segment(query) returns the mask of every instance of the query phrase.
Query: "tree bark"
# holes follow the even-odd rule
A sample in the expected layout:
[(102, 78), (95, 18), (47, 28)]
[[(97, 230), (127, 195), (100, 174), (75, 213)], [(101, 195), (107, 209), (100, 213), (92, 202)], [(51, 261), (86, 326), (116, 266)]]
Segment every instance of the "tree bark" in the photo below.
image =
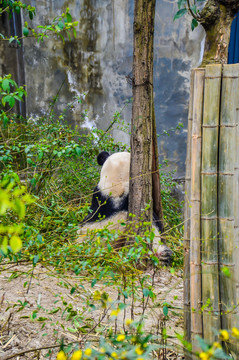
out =
[(139, 233), (141, 225), (146, 222), (152, 223), (153, 206), (152, 201), (152, 189), (153, 135), (153, 49), (154, 27), (155, 5), (155, 0), (135, 0), (134, 19), (134, 43), (133, 66), (133, 102), (132, 113), (131, 136), (131, 155), (130, 178), (129, 205), (129, 220), (134, 222), (134, 232)]
[(228, 50), (230, 38), (231, 26), (233, 19), (235, 15), (239, 9), (239, 4), (238, 0), (208, 0), (203, 9), (200, 13), (196, 18), (201, 23), (204, 28), (206, 32), (206, 36), (204, 54), (202, 64), (202, 66), (206, 66), (208, 64), (214, 63), (226, 64), (228, 60)]

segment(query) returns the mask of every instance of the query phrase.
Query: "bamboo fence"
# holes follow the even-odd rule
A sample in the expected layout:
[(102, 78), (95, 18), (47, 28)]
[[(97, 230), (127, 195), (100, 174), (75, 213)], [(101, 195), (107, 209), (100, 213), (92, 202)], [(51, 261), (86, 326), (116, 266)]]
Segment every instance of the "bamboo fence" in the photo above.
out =
[[(223, 71), (222, 85), (221, 106), (220, 131), (219, 148), (219, 170), (218, 193), (219, 200), (218, 203), (219, 239), (220, 283), (220, 291), (222, 319), (222, 328), (229, 329), (236, 325), (234, 321), (235, 317), (235, 312), (233, 309), (236, 305), (235, 267), (235, 262), (234, 251), (236, 247), (234, 228), (235, 217), (234, 210), (234, 186), (236, 151), (236, 111), (238, 95), (238, 83), (239, 65), (225, 65)], [(229, 269), (229, 274), (224, 271), (225, 269)]]
[[(191, 211), (190, 203), (191, 193), (191, 166), (186, 166), (185, 187), (185, 198), (184, 217), (185, 221), (184, 230), (184, 330), (186, 337), (186, 341), (190, 342), (191, 340), (190, 333), (191, 335), (191, 322), (190, 299), (190, 229), (191, 221), (190, 223)], [(192, 125), (193, 111), (192, 113), (193, 105), (194, 77), (194, 70), (192, 70), (190, 87), (191, 91), (191, 95), (189, 104), (188, 121), (187, 149), (187, 154), (186, 163), (191, 164), (191, 143), (192, 129)], [(185, 358), (186, 360), (190, 359), (190, 354), (185, 354)]]
[(204, 81), (204, 69), (195, 69), (194, 74), (193, 106), (192, 112), (193, 114), (192, 128), (191, 171), (191, 214), (190, 237), (190, 294), (191, 316), (191, 339), (194, 350), (199, 350), (196, 338), (197, 335), (202, 336), (202, 317), (200, 312), (201, 308), (201, 264), (200, 245), (201, 247), (200, 238), (200, 211), (201, 195), (200, 188), (201, 180), (200, 176), (201, 166), (201, 130), (203, 107), (203, 95), (204, 91), (203, 87)]
[(212, 66), (207, 66), (205, 70), (205, 80), (204, 91), (205, 91), (202, 127), (203, 131), (202, 146), (201, 190), (201, 236), (202, 284), (202, 304), (204, 308), (203, 313), (203, 336), (211, 343), (216, 340), (215, 336), (211, 329), (220, 329), (220, 306), (219, 283), (218, 248), (217, 233), (218, 235), (217, 206), (218, 198), (217, 194), (218, 174), (218, 155), (219, 121), (219, 115), (221, 87), (221, 79), (222, 65), (214, 65)]
[[(235, 218), (235, 240), (236, 246), (235, 255), (236, 263), (235, 270), (235, 274), (237, 274), (236, 279), (236, 297), (238, 302), (239, 296), (239, 260), (238, 262), (239, 256), (239, 107), (237, 107), (236, 118), (236, 152), (235, 173), (235, 181), (234, 185), (235, 191), (235, 204), (234, 213), (238, 215)], [(237, 324), (239, 324), (239, 315), (238, 318)]]
[[(185, 359), (197, 359), (196, 352), (201, 351), (196, 337), (198, 335), (211, 343), (217, 339), (217, 332), (221, 329), (231, 330), (233, 326), (238, 326), (239, 320), (237, 307), (239, 291), (239, 65), (209, 65), (204, 69), (193, 69), (191, 77), (191, 92), (189, 108), (185, 193), (185, 222), (184, 245), (185, 250), (184, 279), (184, 298), (185, 332), (186, 340), (191, 341), (193, 350), (191, 355), (185, 352)], [(238, 356), (238, 350), (235, 343), (231, 343), (230, 347)]]

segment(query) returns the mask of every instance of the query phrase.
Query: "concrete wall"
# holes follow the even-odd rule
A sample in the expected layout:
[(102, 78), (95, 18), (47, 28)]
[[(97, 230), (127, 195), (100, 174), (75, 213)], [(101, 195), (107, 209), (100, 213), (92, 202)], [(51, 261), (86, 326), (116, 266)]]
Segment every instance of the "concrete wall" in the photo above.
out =
[[(36, 7), (37, 15), (31, 24), (34, 28), (39, 24), (46, 24), (69, 7), (74, 19), (79, 21), (79, 26), (77, 30), (77, 38), (70, 41), (66, 38), (65, 44), (54, 36), (40, 44), (32, 39), (24, 40), (24, 56), (25, 78), (28, 93), (27, 104), (27, 114), (31, 116), (48, 115), (50, 103), (61, 87), (59, 99), (56, 105), (57, 113), (63, 111), (67, 103), (73, 101), (74, 97), (86, 93), (85, 100), (82, 105), (76, 104), (73, 109), (66, 112), (67, 120), (73, 124), (82, 124), (89, 129), (94, 126), (106, 129), (112, 120), (114, 112), (121, 109), (131, 97), (131, 87), (126, 77), (132, 73), (133, 10), (134, 0), (39, 0), (29, 2)], [(176, 127), (179, 121), (185, 125), (183, 129), (177, 136), (174, 131), (169, 137), (164, 135), (159, 137), (160, 160), (169, 159), (169, 169), (177, 171), (177, 176), (184, 176), (186, 145), (187, 109), (189, 94), (189, 85), (190, 69), (199, 64), (202, 50), (204, 35), (202, 29), (198, 28), (192, 33), (190, 29), (190, 19), (181, 19), (173, 22), (173, 17), (177, 10), (177, 6), (175, 0), (157, 0), (155, 27), (155, 61), (154, 78), (155, 106), (157, 122), (157, 130), (160, 135), (165, 130)], [(113, 136), (124, 142), (129, 143), (129, 134), (116, 129), (117, 125), (113, 131)], [(129, 124), (131, 118), (131, 105), (127, 105), (122, 114), (123, 120)], [(82, 111), (88, 109), (88, 116), (82, 120)], [(32, 22), (24, 15), (22, 21)], [(1, 45), (3, 57), (5, 51)]]

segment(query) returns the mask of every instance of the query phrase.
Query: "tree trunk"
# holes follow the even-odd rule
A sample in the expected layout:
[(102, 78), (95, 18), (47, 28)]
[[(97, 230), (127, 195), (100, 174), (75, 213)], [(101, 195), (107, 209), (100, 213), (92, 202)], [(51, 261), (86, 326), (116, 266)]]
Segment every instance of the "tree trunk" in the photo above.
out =
[(197, 19), (202, 25), (206, 32), (206, 36), (204, 54), (202, 64), (202, 66), (206, 66), (208, 64), (214, 63), (226, 64), (228, 61), (228, 50), (230, 38), (231, 26), (234, 16), (239, 9), (239, 2), (236, 0), (208, 0), (205, 6)]
[(152, 155), (153, 143), (153, 52), (154, 21), (155, 9), (155, 0), (135, 0), (134, 19), (134, 44), (133, 67), (133, 103), (132, 114), (131, 137), (131, 155), (130, 178), (129, 205), (129, 220), (135, 220), (137, 225), (133, 227), (136, 233), (140, 233), (140, 226), (145, 222), (151, 223), (153, 210), (152, 197), (152, 163), (153, 159)]

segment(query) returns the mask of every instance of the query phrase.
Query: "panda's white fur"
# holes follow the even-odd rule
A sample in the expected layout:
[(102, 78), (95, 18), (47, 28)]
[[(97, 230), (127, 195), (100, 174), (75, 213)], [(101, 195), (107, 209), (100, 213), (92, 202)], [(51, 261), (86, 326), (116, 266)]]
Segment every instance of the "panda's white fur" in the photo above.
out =
[[(84, 220), (81, 227), (78, 231), (79, 237), (76, 241), (81, 242), (85, 241), (85, 236), (95, 230), (107, 227), (108, 231), (118, 231), (123, 233), (125, 227), (121, 226), (121, 223), (126, 223), (127, 219), (129, 184), (130, 160), (130, 153), (126, 152), (118, 152), (120, 153), (115, 153), (107, 157), (105, 161), (104, 158), (100, 176), (100, 180), (95, 190), (93, 195), (91, 208), (92, 216), (90, 212)], [(155, 234), (153, 245), (153, 250), (163, 262), (170, 262), (172, 252), (167, 246), (161, 243), (160, 235), (157, 227), (153, 225), (153, 230)], [(102, 205), (102, 215), (106, 217), (101, 220), (94, 219), (94, 212), (99, 213)], [(103, 205), (99, 204), (100, 200)]]
[(119, 152), (111, 155), (107, 159), (103, 165), (101, 170), (100, 179), (98, 186), (100, 191), (106, 196), (111, 196), (115, 200), (125, 194), (126, 196), (129, 192), (129, 182), (130, 160), (130, 153), (126, 152)]

